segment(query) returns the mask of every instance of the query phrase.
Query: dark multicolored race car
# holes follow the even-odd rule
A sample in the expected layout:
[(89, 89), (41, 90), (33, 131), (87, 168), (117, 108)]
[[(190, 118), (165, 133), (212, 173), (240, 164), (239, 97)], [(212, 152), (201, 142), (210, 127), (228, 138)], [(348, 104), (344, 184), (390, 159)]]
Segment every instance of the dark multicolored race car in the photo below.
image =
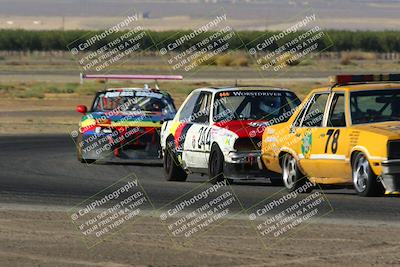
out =
[[(77, 111), (84, 114), (79, 125), (79, 132), (76, 140), (77, 154), (78, 160), (82, 162), (93, 162), (98, 160), (104, 162), (160, 162), (160, 140), (159, 133), (162, 123), (166, 120), (172, 119), (176, 113), (176, 109), (172, 98), (168, 93), (157, 89), (150, 89), (146, 84), (143, 88), (111, 88), (97, 93), (89, 112), (85, 106), (81, 105), (77, 107)], [(182, 76), (124, 75), (87, 75), (82, 78), (105, 79), (150, 79), (159, 80), (163, 79), (174, 80), (182, 79)]]
[(290, 118), (291, 114), (300, 103), (296, 95), (288, 90), (268, 87), (234, 87), (232, 88), (202, 88), (194, 90), (185, 101), (172, 121), (166, 121), (163, 125), (161, 133), (161, 143), (163, 151), (165, 175), (167, 180), (180, 181), (185, 181), (188, 173), (196, 173), (207, 174), (212, 178), (211, 183), (226, 179), (232, 180), (237, 179), (272, 178), (259, 169), (262, 162), (258, 160), (260, 156), (262, 134), (266, 126), (285, 121)]

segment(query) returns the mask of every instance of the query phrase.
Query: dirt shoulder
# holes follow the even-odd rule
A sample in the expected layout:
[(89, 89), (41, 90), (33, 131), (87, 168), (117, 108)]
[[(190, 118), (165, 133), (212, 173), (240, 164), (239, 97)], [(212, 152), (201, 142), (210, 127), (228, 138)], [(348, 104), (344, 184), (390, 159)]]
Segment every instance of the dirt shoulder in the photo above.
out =
[(66, 212), (61, 209), (51, 210), (47, 208), (32, 209), (9, 204), (0, 206), (0, 266), (200, 266), (286, 266), (290, 265), (301, 266), (367, 266), (400, 265), (400, 258), (397, 254), (400, 246), (397, 236), (400, 228), (392, 225), (350, 224), (341, 224), (313, 223), (302, 229), (292, 236), (266, 249), (255, 237), (254, 230), (241, 220), (230, 220), (211, 230), (188, 245), (181, 247), (174, 246), (157, 218), (144, 216), (140, 221), (130, 225), (116, 235), (92, 248), (88, 249), (82, 240), (80, 234), (73, 226)]
[(0, 134), (4, 135), (27, 134), (50, 133), (63, 133), (67, 134), (72, 130), (76, 128), (80, 119), (81, 115), (75, 111), (75, 107), (80, 104), (90, 105), (92, 98), (88, 96), (80, 97), (70, 97), (67, 98), (60, 96), (54, 98), (36, 99), (0, 99)]

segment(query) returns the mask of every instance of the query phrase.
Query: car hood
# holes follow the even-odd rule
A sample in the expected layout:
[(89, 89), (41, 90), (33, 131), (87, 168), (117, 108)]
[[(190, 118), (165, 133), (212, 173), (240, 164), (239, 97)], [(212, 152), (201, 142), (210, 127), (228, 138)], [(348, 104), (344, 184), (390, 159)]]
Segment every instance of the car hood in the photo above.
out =
[(266, 121), (243, 120), (242, 120), (231, 120), (233, 121), (223, 122), (218, 122), (214, 124), (216, 126), (230, 131), (234, 133), (240, 138), (253, 137), (251, 138), (257, 137), (261, 138), (264, 130), (266, 126)]
[(374, 132), (374, 133), (386, 136), (390, 139), (400, 139), (400, 121), (390, 121), (392, 122), (371, 123), (370, 124), (358, 125), (353, 126), (353, 128), (362, 130), (367, 131)]

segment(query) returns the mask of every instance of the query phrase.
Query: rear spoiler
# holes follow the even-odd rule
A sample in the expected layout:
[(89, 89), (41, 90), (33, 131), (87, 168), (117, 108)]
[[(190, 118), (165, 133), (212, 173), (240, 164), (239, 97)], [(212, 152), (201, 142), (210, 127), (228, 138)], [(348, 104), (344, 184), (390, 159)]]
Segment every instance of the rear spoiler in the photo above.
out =
[(163, 80), (183, 80), (183, 76), (179, 75), (128, 75), (108, 74), (86, 74), (80, 73), (80, 80), (82, 84), (84, 79), (95, 79), (116, 80), (156, 80), (154, 81)]

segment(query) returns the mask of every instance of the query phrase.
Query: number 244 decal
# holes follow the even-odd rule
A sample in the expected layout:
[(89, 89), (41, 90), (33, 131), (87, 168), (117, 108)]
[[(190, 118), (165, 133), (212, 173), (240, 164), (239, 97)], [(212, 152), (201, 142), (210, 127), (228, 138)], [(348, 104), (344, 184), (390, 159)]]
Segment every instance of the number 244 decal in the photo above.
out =
[(339, 129), (335, 131), (334, 129), (329, 129), (327, 132), (328, 138), (325, 147), (325, 153), (328, 153), (328, 150), (329, 144), (332, 138), (331, 146), (331, 150), (333, 154), (336, 154), (339, 144), (338, 140), (339, 142), (340, 131)]
[(199, 131), (198, 147), (200, 150), (203, 146), (204, 149), (206, 145), (210, 146), (211, 132), (211, 127), (201, 127)]

